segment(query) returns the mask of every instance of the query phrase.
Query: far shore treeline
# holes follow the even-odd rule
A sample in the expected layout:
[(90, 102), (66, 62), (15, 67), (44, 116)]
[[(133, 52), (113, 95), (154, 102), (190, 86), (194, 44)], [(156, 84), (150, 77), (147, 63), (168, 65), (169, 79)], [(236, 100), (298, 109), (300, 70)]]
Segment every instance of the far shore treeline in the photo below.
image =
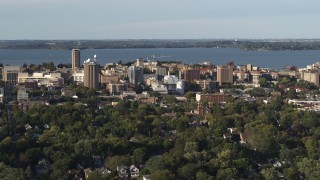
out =
[(76, 47), (80, 49), (113, 49), (136, 48), (237, 48), (245, 50), (259, 51), (274, 50), (278, 51), (283, 50), (320, 50), (320, 39), (297, 39), (281, 40), (265, 39), (256, 40), (216, 39), (146, 39), (136, 40), (131, 39), (127, 40), (0, 40), (0, 49), (48, 49), (67, 50)]

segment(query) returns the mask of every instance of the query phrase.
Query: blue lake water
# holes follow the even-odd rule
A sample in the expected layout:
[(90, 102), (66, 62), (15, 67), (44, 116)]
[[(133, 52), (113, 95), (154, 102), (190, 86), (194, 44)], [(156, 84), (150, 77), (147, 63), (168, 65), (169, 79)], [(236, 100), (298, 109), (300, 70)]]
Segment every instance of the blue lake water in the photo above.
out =
[[(187, 64), (194, 63), (192, 64), (208, 61), (216, 65), (224, 64), (230, 61), (234, 61), (235, 65), (250, 64), (264, 68), (281, 69), (287, 65), (293, 65), (299, 67), (304, 67), (315, 62), (320, 61), (320, 50), (287, 51), (247, 51), (231, 48), (158, 48), (154, 49), (93, 49), (81, 50), (81, 62), (91, 57), (95, 54), (97, 54), (97, 61), (102, 65), (107, 63), (120, 61), (125, 62), (133, 61), (138, 58), (148, 59), (154, 59), (151, 57), (155, 56), (157, 60), (171, 60), (180, 61)], [(71, 63), (71, 50), (58, 50), (36, 49), (0, 49), (0, 64), (21, 65), (24, 63), (29, 64), (40, 64), (43, 62), (53, 61), (56, 65), (60, 63)]]

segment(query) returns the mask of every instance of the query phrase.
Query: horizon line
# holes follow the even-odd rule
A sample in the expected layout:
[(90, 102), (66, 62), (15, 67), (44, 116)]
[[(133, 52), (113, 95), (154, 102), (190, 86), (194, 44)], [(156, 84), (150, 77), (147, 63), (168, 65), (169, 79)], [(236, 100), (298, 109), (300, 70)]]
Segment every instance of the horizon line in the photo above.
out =
[(243, 40), (273, 40), (277, 41), (282, 40), (320, 40), (320, 38), (129, 38), (109, 39), (87, 39), (83, 38), (85, 39), (0, 39), (0, 41), (110, 41), (123, 40), (121, 41), (128, 40), (133, 40), (131, 41), (138, 40), (230, 40), (234, 41)]

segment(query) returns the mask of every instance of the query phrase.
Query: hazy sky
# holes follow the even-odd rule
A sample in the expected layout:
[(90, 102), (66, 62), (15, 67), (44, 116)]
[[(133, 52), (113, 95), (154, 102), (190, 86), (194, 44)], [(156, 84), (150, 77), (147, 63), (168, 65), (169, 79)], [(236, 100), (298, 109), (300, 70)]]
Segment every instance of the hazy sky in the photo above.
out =
[(295, 38), (320, 38), (320, 0), (314, 0), (0, 0), (0, 39), (165, 39), (224, 38)]

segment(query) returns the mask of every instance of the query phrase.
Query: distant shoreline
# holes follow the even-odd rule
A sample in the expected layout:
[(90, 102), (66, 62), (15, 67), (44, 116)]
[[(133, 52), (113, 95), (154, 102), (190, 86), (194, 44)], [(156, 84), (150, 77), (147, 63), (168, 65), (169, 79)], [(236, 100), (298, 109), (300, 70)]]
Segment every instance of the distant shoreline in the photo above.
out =
[(64, 50), (70, 50), (75, 48), (83, 50), (88, 49), (139, 49), (146, 48), (144, 49), (155, 48), (236, 48), (247, 51), (273, 51), (294, 50), (292, 51), (301, 50), (320, 50), (320, 40), (317, 39), (313, 40), (245, 40), (218, 40), (200, 39), (198, 40), (0, 40), (0, 49), (41, 49)]

